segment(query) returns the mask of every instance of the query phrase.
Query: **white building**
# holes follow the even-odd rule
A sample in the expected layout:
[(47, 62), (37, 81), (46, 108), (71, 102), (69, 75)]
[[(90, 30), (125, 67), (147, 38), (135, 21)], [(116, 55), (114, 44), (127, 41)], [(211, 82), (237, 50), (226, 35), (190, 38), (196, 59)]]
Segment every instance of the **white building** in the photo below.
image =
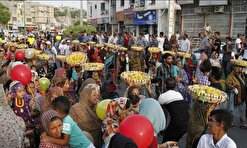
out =
[[(123, 32), (126, 31), (133, 31), (137, 34), (141, 32), (143, 33), (156, 34), (160, 32), (164, 32), (165, 34), (169, 34), (169, 36), (174, 33), (176, 16), (176, 11), (182, 8), (176, 4), (174, 0), (115, 0), (106, 0), (96, 1), (88, 0), (88, 18), (92, 25), (97, 25), (99, 30)], [(102, 13), (102, 5), (106, 7), (107, 13)], [(106, 19), (107, 16), (109, 21), (109, 27), (108, 22), (100, 21)]]

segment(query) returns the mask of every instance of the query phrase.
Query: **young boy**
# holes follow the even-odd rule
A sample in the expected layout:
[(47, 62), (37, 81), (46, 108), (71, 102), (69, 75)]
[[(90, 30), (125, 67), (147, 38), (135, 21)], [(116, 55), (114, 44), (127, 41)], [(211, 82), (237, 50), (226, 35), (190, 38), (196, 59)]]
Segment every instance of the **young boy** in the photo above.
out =
[(47, 136), (42, 137), (41, 141), (42, 140), (57, 144), (62, 145), (68, 145), (68, 143), (71, 148), (95, 148), (94, 146), (83, 133), (79, 127), (74, 121), (69, 114), (70, 106), (71, 108), (70, 102), (67, 97), (63, 96), (59, 96), (52, 102), (54, 110), (57, 112), (62, 119), (63, 124), (63, 128), (62, 133), (63, 133), (63, 137), (62, 139), (58, 139)]

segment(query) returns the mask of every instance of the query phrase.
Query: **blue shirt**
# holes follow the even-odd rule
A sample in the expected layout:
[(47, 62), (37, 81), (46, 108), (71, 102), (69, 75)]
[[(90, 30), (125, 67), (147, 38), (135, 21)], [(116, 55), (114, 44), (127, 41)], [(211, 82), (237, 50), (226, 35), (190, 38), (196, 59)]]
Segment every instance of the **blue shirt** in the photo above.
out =
[(83, 133), (79, 127), (74, 121), (71, 117), (72, 116), (68, 115), (62, 120), (63, 122), (63, 128), (62, 133), (65, 134), (70, 135), (69, 142), (70, 147), (75, 148), (85, 148), (89, 147), (91, 143)]

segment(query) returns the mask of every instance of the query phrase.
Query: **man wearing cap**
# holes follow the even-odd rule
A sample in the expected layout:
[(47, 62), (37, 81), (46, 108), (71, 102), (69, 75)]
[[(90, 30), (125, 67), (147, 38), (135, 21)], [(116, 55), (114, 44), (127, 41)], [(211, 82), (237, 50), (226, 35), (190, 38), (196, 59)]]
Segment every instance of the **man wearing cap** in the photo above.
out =
[(236, 62), (236, 60), (232, 61), (232, 63), (234, 67), (232, 73), (227, 77), (226, 84), (227, 87), (230, 92), (229, 100), (228, 104), (229, 108), (228, 109), (233, 112), (236, 111), (237, 111), (238, 116), (240, 116), (240, 128), (242, 128), (247, 129), (246, 120), (246, 106), (245, 102), (247, 95), (246, 87), (247, 85), (246, 79), (244, 74), (245, 70), (244, 68), (247, 67), (247, 62), (242, 60), (237, 60), (240, 62)]

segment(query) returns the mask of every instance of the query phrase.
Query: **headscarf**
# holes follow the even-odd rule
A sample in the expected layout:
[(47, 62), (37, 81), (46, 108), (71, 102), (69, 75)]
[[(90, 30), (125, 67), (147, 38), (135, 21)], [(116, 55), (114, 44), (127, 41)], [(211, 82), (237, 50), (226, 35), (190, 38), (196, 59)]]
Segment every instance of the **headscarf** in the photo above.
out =
[(82, 92), (82, 91), (86, 85), (90, 84), (91, 83), (96, 84), (96, 81), (94, 79), (90, 78), (89, 78), (85, 80), (82, 84), (79, 90), (79, 93)]
[(53, 77), (52, 81), (54, 86), (57, 86), (62, 84), (65, 83), (66, 79), (67, 80), (69, 79), (65, 76), (64, 75), (60, 76), (57, 76)]
[(58, 113), (54, 110), (49, 110), (45, 112), (44, 112), (41, 117), (41, 123), (44, 130), (46, 134), (50, 136), (49, 128), (50, 120), (54, 117), (59, 117)]
[(140, 107), (139, 113), (145, 116), (149, 119), (152, 124), (154, 128), (154, 135), (157, 136), (157, 135), (160, 131), (164, 130), (164, 129), (166, 125), (166, 119), (163, 111), (158, 101), (157, 101), (153, 99), (149, 98), (141, 101), (140, 105), (139, 109)]
[(55, 76), (53, 77), (58, 77), (56, 76), (60, 77), (58, 76), (64, 76), (65, 75), (66, 77), (66, 70), (63, 68), (59, 68), (55, 70)]
[(108, 148), (116, 148), (114, 147), (121, 148), (138, 148), (138, 147), (135, 142), (131, 139), (119, 133), (117, 133), (113, 136), (112, 137), (109, 144)]
[(11, 83), (9, 89), (9, 93), (12, 99), (13, 98), (14, 98), (16, 94), (16, 90), (24, 85), (19, 81), (14, 81), (12, 82)]
[(0, 128), (1, 126), (0, 133), (0, 147), (6, 147), (6, 145), (9, 147), (13, 147), (20, 148), (24, 147), (24, 135), (26, 128), (24, 120), (20, 117), (17, 116), (13, 111), (8, 104), (8, 102), (4, 92), (3, 86), (4, 85), (0, 84)]
[(55, 87), (51, 87), (48, 91), (46, 99), (45, 99), (43, 104), (41, 108), (41, 111), (42, 113), (50, 109), (52, 109), (52, 102), (51, 98), (53, 94), (57, 94), (57, 96), (63, 96), (64, 94), (62, 88), (61, 88), (57, 86), (53, 86)]
[(102, 126), (103, 138), (106, 144), (108, 143), (111, 136), (116, 133), (118, 129), (120, 124), (125, 117), (126, 119), (126, 113), (127, 109), (131, 106), (129, 98), (121, 97), (116, 99), (111, 100), (111, 101), (108, 106), (107, 109), (105, 117), (102, 123)]
[(101, 134), (100, 129), (100, 121), (96, 114), (95, 108), (96, 110), (96, 106), (92, 101), (91, 103), (90, 96), (93, 90), (99, 91), (100, 87), (96, 84), (91, 83), (87, 85), (86, 85), (80, 93), (80, 97), (79, 102), (72, 106), (69, 113), (78, 125), (82, 131), (86, 131), (92, 134), (92, 135), (94, 139), (94, 145), (97, 147), (101, 146), (100, 145)]

